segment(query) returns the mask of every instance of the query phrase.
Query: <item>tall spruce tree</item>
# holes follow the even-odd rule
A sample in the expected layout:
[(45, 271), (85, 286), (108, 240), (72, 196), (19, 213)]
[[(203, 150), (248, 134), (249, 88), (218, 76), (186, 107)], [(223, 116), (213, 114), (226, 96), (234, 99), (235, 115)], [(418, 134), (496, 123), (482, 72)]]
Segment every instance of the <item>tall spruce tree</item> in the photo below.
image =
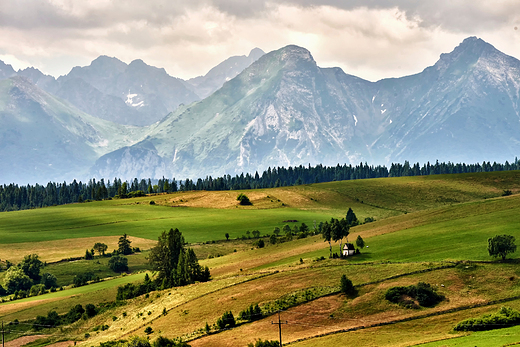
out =
[(195, 253), (191, 248), (185, 249), (185, 241), (181, 232), (177, 229), (171, 229), (167, 232), (163, 232), (159, 238), (157, 246), (151, 249), (149, 259), (153, 271), (156, 272), (156, 281), (164, 287), (181, 286), (199, 281), (208, 281), (210, 277), (209, 269), (207, 267), (203, 269), (199, 264)]
[(124, 235), (119, 238), (118, 245), (118, 252), (122, 254), (127, 255), (132, 253), (132, 249), (130, 245), (131, 243), (132, 242), (128, 239), (128, 235), (125, 233)]

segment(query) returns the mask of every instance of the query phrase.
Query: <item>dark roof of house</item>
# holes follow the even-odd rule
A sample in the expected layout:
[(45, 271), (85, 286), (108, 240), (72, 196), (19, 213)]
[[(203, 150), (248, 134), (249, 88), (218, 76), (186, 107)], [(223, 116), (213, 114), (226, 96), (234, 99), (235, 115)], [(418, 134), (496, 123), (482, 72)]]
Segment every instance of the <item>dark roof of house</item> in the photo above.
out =
[(343, 248), (344, 250), (346, 249), (351, 250), (355, 250), (355, 248), (353, 244), (351, 243), (346, 243)]

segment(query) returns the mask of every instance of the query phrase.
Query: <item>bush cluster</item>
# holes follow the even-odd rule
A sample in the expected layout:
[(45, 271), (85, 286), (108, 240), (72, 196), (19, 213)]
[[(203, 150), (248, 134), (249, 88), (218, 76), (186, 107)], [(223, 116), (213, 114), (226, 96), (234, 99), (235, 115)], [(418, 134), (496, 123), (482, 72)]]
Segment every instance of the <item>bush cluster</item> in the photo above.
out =
[(464, 320), (458, 323), (454, 328), (455, 331), (483, 331), (514, 326), (520, 324), (520, 312), (511, 308), (507, 307), (502, 307), (499, 311), (493, 314), (488, 314), (483, 316), (479, 318), (472, 318)]
[(132, 283), (128, 283), (123, 286), (119, 286), (117, 289), (117, 293), (116, 300), (124, 300), (134, 298), (144, 294), (148, 293), (157, 289), (156, 284), (150, 280), (150, 279), (146, 273), (144, 281), (136, 284)]
[(434, 306), (444, 299), (444, 296), (437, 293), (435, 288), (433, 288), (429, 283), (420, 282), (415, 286), (405, 286), (393, 287), (387, 290), (385, 294), (386, 299), (394, 303), (400, 304), (408, 308), (412, 308), (416, 307), (415, 302), (409, 299), (403, 299), (403, 297), (408, 297), (417, 300), (419, 306), (428, 307)]
[(222, 330), (222, 329), (235, 327), (236, 326), (236, 322), (234, 317), (231, 311), (228, 311), (223, 314), (217, 321), (217, 327)]
[(87, 304), (84, 309), (81, 304), (77, 304), (70, 309), (68, 313), (60, 316), (57, 312), (53, 310), (48, 312), (47, 316), (38, 315), (32, 327), (36, 330), (41, 330), (39, 329), (46, 328), (55, 327), (61, 324), (70, 324), (75, 322), (82, 318), (86, 319), (95, 316), (98, 312), (97, 308), (92, 304)]
[(357, 295), (357, 291), (353, 284), (351, 280), (346, 277), (346, 275), (342, 275), (340, 282), (340, 289), (343, 294), (353, 297)]
[(252, 304), (245, 310), (240, 312), (238, 317), (242, 320), (248, 321), (252, 321), (260, 319), (263, 317), (262, 311), (258, 304), (254, 305)]
[(88, 282), (93, 280), (96, 281), (100, 281), (99, 277), (95, 276), (93, 272), (89, 271), (86, 272), (82, 274), (75, 275), (73, 279), (73, 285), (74, 287), (78, 287), (83, 286), (88, 284)]
[(267, 340), (263, 341), (260, 339), (253, 344), (254, 343), (250, 343), (249, 342), (248, 347), (279, 347), (280, 345), (281, 344), (277, 341), (273, 340)]

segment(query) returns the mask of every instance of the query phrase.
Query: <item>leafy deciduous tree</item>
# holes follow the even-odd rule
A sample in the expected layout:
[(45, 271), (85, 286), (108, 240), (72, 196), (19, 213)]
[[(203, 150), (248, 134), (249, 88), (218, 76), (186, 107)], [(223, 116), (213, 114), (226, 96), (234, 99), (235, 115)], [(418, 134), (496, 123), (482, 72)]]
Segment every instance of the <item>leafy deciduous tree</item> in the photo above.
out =
[(32, 254), (30, 255), (26, 255), (22, 261), (19, 266), (28, 277), (32, 280), (36, 282), (40, 282), (40, 270), (43, 266), (43, 262), (39, 258), (38, 254)]
[(108, 248), (108, 246), (107, 245), (103, 243), (97, 242), (93, 247), (94, 250), (97, 251), (99, 255), (103, 255), (104, 256), (106, 251)]
[(56, 276), (50, 273), (43, 273), (41, 277), (41, 279), (40, 283), (44, 285), (46, 289), (50, 289), (52, 287), (57, 287), (57, 280)]
[(501, 257), (503, 261), (508, 254), (516, 252), (517, 247), (515, 243), (515, 237), (511, 235), (497, 235), (488, 239), (488, 251), (490, 256), (497, 257)]
[(225, 312), (217, 321), (217, 325), (219, 328), (220, 329), (231, 328), (237, 325), (234, 317), (231, 311), (227, 311), (229, 312)]
[(110, 259), (108, 263), (111, 270), (115, 272), (122, 273), (120, 272), (128, 271), (128, 260), (126, 257), (119, 255), (113, 255)]
[(8, 293), (11, 294), (19, 290), (27, 290), (32, 286), (32, 282), (29, 276), (25, 274), (25, 272), (20, 268), (15, 266), (11, 266), (6, 272), (4, 279), (4, 286)]
[(238, 200), (240, 205), (252, 205), (251, 201), (249, 199), (245, 194), (241, 193), (237, 196), (237, 200)]
[(322, 238), (329, 243), (329, 251), (330, 253), (329, 258), (332, 258), (332, 247), (331, 243), (332, 237), (332, 231), (331, 226), (328, 222), (324, 222), (322, 228)]

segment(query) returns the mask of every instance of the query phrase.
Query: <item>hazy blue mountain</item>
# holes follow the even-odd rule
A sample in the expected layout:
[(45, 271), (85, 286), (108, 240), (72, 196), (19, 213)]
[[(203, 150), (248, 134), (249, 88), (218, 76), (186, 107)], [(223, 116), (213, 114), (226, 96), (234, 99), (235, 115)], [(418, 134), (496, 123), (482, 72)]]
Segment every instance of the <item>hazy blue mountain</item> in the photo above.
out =
[(0, 62), (0, 79), (3, 79), (11, 77), (16, 75), (16, 73), (12, 66), (1, 61)]
[(227, 59), (213, 68), (205, 75), (190, 79), (186, 81), (188, 86), (202, 99), (203, 99), (210, 95), (217, 90), (222, 87), (224, 83), (235, 77), (254, 62), (266, 53), (258, 48), (254, 48), (249, 54), (248, 56), (234, 56)]
[(387, 128), (371, 147), (372, 152), (383, 152), (392, 161), (415, 160), (413, 161), (444, 160), (471, 162), (487, 160), (510, 161), (520, 152), (520, 115), (519, 111), (520, 61), (502, 53), (483, 40), (472, 37), (465, 40), (449, 54), (442, 54), (440, 60), (433, 66), (416, 75), (398, 79), (378, 81), (378, 94), (375, 94), (374, 102), (385, 116), (383, 122)]
[(27, 78), (16, 76), (0, 81), (0, 161), (5, 164), (0, 167), (0, 175), (2, 182), (33, 183), (45, 183), (51, 180), (58, 181), (86, 178), (89, 168), (97, 158), (108, 152), (139, 141), (137, 132), (142, 133), (142, 129), (126, 127), (95, 118), (67, 105), (34, 85)]
[(53, 76), (43, 74), (41, 71), (33, 67), (30, 67), (23, 70), (19, 70), (15, 75), (21, 76), (27, 78), (30, 82), (49, 93), (54, 94), (59, 88), (59, 84)]
[(224, 82), (234, 77), (261, 56), (264, 52), (257, 48), (252, 50), (249, 56), (232, 57), (210, 70), (206, 76), (199, 77), (188, 82), (168, 75), (164, 69), (147, 65), (141, 60), (134, 60), (129, 65), (116, 58), (101, 56), (94, 60), (89, 66), (75, 67), (66, 75), (56, 79), (32, 67), (16, 72), (11, 67), (0, 61), (0, 80), (14, 76), (23, 76), (40, 88), (51, 94), (69, 102), (80, 110), (93, 116), (122, 124), (144, 126), (155, 123), (177, 108), (180, 104), (188, 104), (201, 99), (221, 87)]
[[(200, 98), (184, 86), (188, 83), (168, 76), (164, 70), (152, 67), (139, 60), (126, 64), (114, 58), (100, 57), (86, 67), (78, 67), (57, 80), (34, 69), (26, 69), (17, 73), (8, 65), (0, 65), (0, 158), (12, 165), (0, 168), (0, 175), (4, 182), (25, 180), (35, 182), (93, 176), (98, 178), (173, 177), (180, 179), (260, 171), (276, 166), (352, 163), (386, 164), (397, 162), (453, 161), (457, 162), (512, 161), (520, 152), (520, 61), (504, 54), (482, 40), (473, 37), (465, 40), (450, 53), (442, 55), (436, 64), (415, 75), (372, 82), (347, 74), (339, 68), (320, 68), (306, 49), (291, 45), (266, 54), (254, 49), (248, 57), (233, 57), (211, 70), (200, 85), (217, 89), (199, 102), (181, 103), (179, 95), (195, 100)], [(141, 127), (118, 125), (102, 118), (125, 124), (151, 124)], [(240, 64), (247, 64), (245, 58), (255, 60), (240, 72)]]
[(174, 110), (181, 104), (187, 104), (200, 99), (197, 95), (185, 87), (184, 82), (167, 74), (165, 70), (147, 65), (141, 60), (134, 60), (128, 65), (117, 59), (104, 56), (100, 56), (87, 67), (74, 67), (69, 74), (62, 76), (57, 80), (61, 88), (54, 93), (70, 102), (83, 111), (100, 118), (124, 124), (144, 126), (158, 121)]
[(121, 167), (125, 167), (124, 178), (137, 173), (144, 158), (155, 158), (160, 170), (178, 178), (260, 171), (272, 166), (349, 163), (357, 164), (362, 161), (378, 164), (387, 164), (393, 161), (426, 161), (445, 160), (471, 162), (486, 160), (512, 160), (520, 151), (520, 118), (519, 111), (520, 61), (500, 52), (480, 39), (468, 38), (449, 54), (443, 54), (436, 64), (413, 76), (382, 80), (374, 83), (346, 74), (339, 68), (320, 69), (308, 51), (298, 46), (288, 46), (263, 56), (213, 94), (198, 103), (180, 108), (151, 128), (146, 140), (149, 147), (140, 147), (138, 158), (134, 158), (130, 149), (117, 160), (119, 167), (111, 167), (104, 157), (97, 161), (91, 173), (115, 175)]

